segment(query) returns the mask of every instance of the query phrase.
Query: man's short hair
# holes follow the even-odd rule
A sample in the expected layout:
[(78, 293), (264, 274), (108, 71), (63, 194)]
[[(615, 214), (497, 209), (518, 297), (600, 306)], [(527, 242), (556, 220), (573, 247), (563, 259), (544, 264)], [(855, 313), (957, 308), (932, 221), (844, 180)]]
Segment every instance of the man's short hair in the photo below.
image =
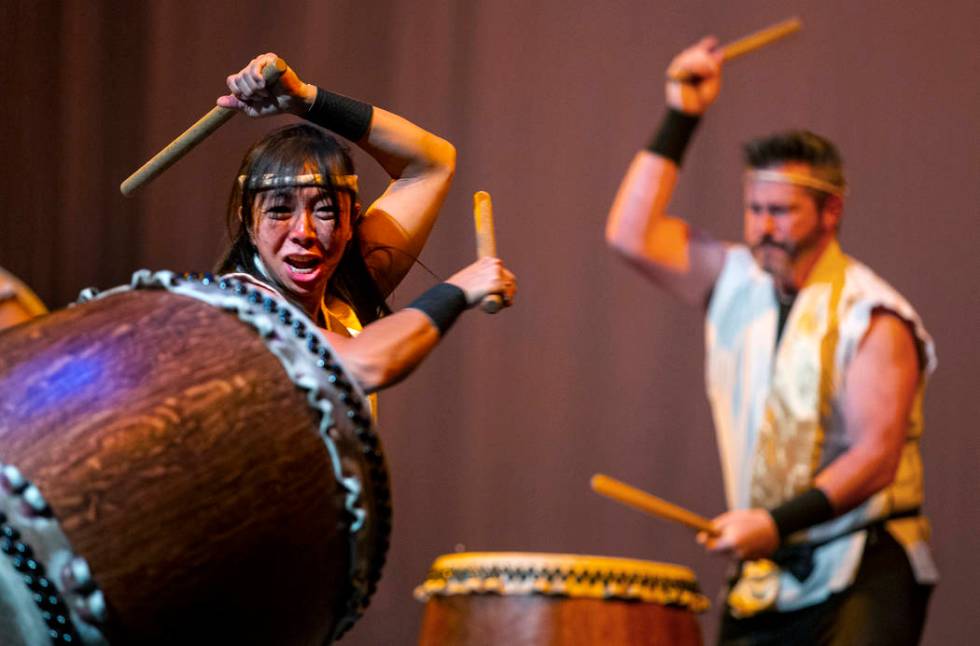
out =
[[(763, 169), (790, 162), (802, 162), (810, 165), (813, 176), (843, 189), (846, 185), (841, 157), (835, 145), (825, 138), (806, 130), (791, 130), (753, 139), (743, 145), (743, 154), (746, 165), (753, 169)], [(818, 205), (821, 209), (826, 193), (812, 191), (818, 199)]]

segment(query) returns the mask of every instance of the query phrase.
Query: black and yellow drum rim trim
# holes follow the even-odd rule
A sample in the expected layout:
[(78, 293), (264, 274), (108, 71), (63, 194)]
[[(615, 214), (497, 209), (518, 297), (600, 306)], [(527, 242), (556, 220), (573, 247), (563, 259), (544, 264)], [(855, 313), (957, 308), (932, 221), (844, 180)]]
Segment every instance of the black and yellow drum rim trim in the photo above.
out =
[(631, 559), (581, 555), (508, 552), (473, 552), (445, 555), (436, 559), (423, 583), (415, 589), (415, 597), (423, 602), (434, 596), (446, 596), (474, 594), (523, 595), (540, 595), (571, 598), (585, 598), (640, 601), (681, 608), (694, 612), (703, 612), (711, 604), (699, 589), (694, 572), (683, 566)]

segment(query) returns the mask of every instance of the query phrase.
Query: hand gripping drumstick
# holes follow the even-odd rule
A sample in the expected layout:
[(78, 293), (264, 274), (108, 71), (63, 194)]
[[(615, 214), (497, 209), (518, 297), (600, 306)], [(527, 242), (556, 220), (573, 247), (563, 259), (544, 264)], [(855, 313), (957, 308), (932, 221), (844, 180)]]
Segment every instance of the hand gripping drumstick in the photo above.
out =
[(710, 520), (706, 518), (610, 477), (602, 474), (595, 474), (591, 479), (590, 484), (593, 491), (623, 504), (664, 519), (680, 523), (694, 529), (706, 532), (710, 535), (717, 537), (718, 533), (713, 528)]
[[(803, 28), (800, 18), (794, 17), (741, 38), (722, 47), (722, 60), (726, 62), (733, 59), (756, 50), (794, 33)], [(677, 75), (671, 76), (672, 80), (685, 81), (692, 79), (692, 74), (683, 72)]]
[[(493, 219), (491, 195), (484, 191), (477, 191), (474, 195), (474, 215), (477, 244), (477, 252), (478, 258), (489, 257), (497, 257)], [(481, 308), (488, 313), (495, 313), (503, 307), (503, 300), (499, 294), (491, 294), (484, 297), (481, 303)]]
[[(216, 106), (121, 183), (120, 190), (123, 195), (128, 197), (139, 188), (153, 179), (185, 155), (198, 144), (236, 114), (237, 110)], [(288, 67), (283, 59), (277, 58), (274, 63), (265, 65), (261, 71), (267, 87), (274, 84)]]

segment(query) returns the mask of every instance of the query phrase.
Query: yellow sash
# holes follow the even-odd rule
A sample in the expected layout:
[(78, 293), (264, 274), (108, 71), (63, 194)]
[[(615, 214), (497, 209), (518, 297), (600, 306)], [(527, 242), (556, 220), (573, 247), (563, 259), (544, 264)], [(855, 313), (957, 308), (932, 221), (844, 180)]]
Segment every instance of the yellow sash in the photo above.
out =
[(824, 422), (829, 419), (837, 380), (835, 359), (839, 335), (838, 312), (848, 260), (834, 240), (824, 251), (797, 297), (775, 356), (771, 388), (766, 404), (755, 453), (750, 490), (751, 506), (771, 508), (812, 487), (814, 475), (820, 465), (824, 443)]
[[(360, 333), (363, 328), (354, 310), (349, 304), (333, 295), (328, 295), (320, 307), (326, 324), (327, 330), (348, 337), (353, 337)], [(377, 423), (378, 415), (378, 400), (376, 392), (367, 396), (370, 402), (373, 420)]]

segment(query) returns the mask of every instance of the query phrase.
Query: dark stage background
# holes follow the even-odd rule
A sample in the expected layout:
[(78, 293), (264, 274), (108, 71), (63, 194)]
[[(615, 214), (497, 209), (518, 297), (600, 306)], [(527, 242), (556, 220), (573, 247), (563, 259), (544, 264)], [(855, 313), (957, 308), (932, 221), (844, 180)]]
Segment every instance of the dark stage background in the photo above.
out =
[[(842, 234), (845, 249), (874, 267), (916, 304), (937, 341), (941, 364), (928, 393), (925, 451), (928, 502), (943, 581), (933, 598), (925, 643), (934, 645), (971, 643), (980, 632), (973, 594), (980, 571), (978, 490), (977, 297), (980, 184), (980, 73), (975, 34), (980, 15), (976, 1), (859, 3), (841, 0), (780, 2), (497, 0), (433, 0), (266, 2), (1, 2), (0, 41), (4, 71), (0, 102), (0, 263), (31, 285), (52, 308), (66, 305), (83, 287), (120, 285), (137, 267), (206, 270), (224, 244), (223, 206), (242, 151), (273, 123), (237, 118), (132, 200), (119, 196), (118, 182), (211, 106), (226, 77), (258, 53), (276, 50), (306, 79), (394, 110), (451, 139), (460, 151), (456, 183), (422, 260), (443, 277), (474, 257), (470, 196), (482, 188), (494, 195), (499, 251), (521, 279), (518, 306), (493, 318), (470, 312), (414, 377), (381, 396), (381, 420), (395, 485), (395, 536), (384, 579), (366, 616), (344, 644), (412, 644), (423, 608), (410, 595), (435, 556), (457, 549), (543, 551), (615, 555), (688, 565), (714, 598), (724, 565), (704, 555), (684, 529), (638, 515), (590, 493), (589, 475), (604, 471), (710, 516), (722, 510), (723, 499), (713, 432), (703, 391), (701, 318), (647, 285), (604, 249), (602, 224), (631, 154), (645, 143), (661, 114), (663, 69), (674, 53), (707, 32), (727, 40), (797, 13), (806, 25), (798, 36), (729, 65), (721, 97), (696, 138), (672, 209), (726, 238), (740, 236), (740, 141), (785, 127), (807, 127), (835, 139), (845, 154), (851, 185)], [(383, 190), (383, 173), (359, 155), (365, 201)], [(398, 307), (436, 279), (417, 269), (393, 299)], [(701, 618), (709, 641), (717, 630), (714, 610)]]

